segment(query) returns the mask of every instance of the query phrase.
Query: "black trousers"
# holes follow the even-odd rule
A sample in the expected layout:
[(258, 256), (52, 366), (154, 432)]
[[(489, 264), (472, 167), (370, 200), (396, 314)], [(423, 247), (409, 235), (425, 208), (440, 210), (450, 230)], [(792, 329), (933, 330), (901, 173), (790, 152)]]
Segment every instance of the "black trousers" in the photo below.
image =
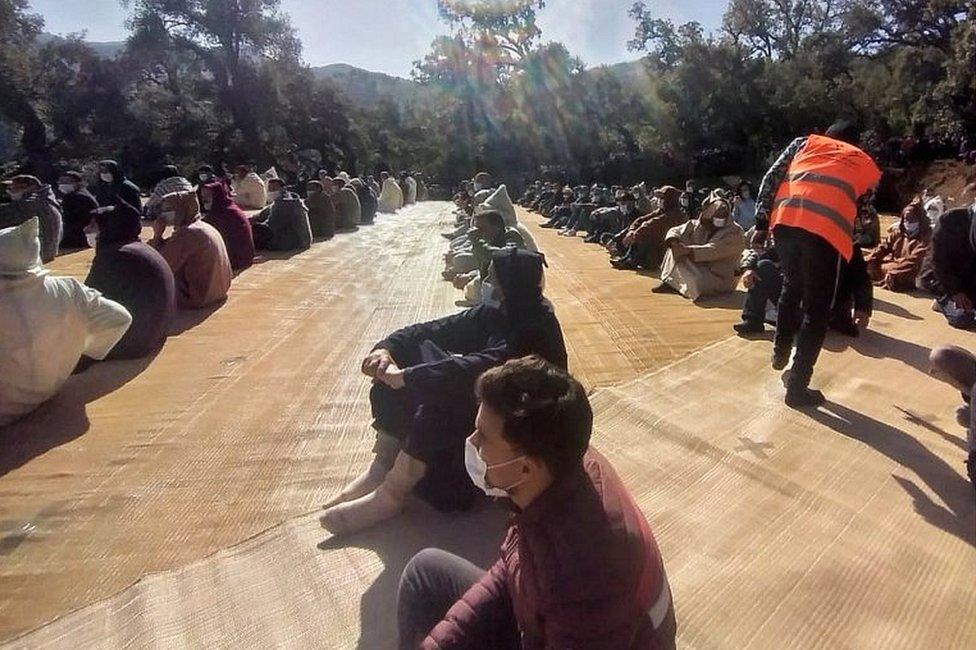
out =
[(778, 302), (782, 292), (783, 276), (778, 265), (770, 259), (761, 259), (757, 265), (756, 272), (758, 276), (758, 280), (754, 286), (748, 290), (742, 314), (742, 321), (753, 323), (763, 323), (765, 319), (767, 301)]
[(781, 225), (774, 229), (773, 234), (783, 276), (783, 286), (779, 301), (777, 326), (773, 349), (779, 355), (791, 352), (795, 341), (796, 351), (788, 385), (788, 389), (803, 389), (808, 387), (824, 341), (838, 288), (843, 259), (837, 250), (823, 238), (802, 229)]
[[(415, 650), (419, 644), (444, 617), (450, 608), (475, 584), (484, 576), (485, 571), (463, 558), (438, 549), (424, 549), (408, 563), (401, 577), (397, 598), (397, 612), (399, 636), (399, 649), (404, 650)], [(473, 650), (505, 650), (521, 648), (519, 632), (510, 600), (504, 599), (496, 603), (478, 618), (465, 641), (464, 647)]]

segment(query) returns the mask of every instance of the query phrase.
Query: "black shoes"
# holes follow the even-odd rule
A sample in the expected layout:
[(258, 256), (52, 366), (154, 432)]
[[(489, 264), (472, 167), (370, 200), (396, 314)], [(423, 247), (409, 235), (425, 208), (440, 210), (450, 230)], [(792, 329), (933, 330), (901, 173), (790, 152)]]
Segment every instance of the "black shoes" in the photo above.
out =
[(743, 321), (733, 325), (733, 329), (740, 335), (755, 334), (765, 333), (765, 325), (763, 322), (747, 321)]
[(807, 388), (788, 388), (785, 401), (787, 406), (796, 409), (810, 407), (816, 407), (822, 405), (826, 402), (826, 398), (821, 391)]
[(637, 266), (630, 259), (626, 257), (614, 257), (616, 258), (611, 258), (610, 263), (614, 268), (621, 270), (636, 270)]
[(679, 293), (670, 285), (663, 282), (650, 290), (655, 294), (674, 294)]
[(838, 319), (831, 321), (829, 327), (835, 331), (853, 338), (857, 338), (860, 333), (858, 328), (851, 318), (846, 319)]
[(779, 371), (785, 369), (789, 363), (792, 350), (780, 351), (774, 350), (771, 363), (773, 369)]

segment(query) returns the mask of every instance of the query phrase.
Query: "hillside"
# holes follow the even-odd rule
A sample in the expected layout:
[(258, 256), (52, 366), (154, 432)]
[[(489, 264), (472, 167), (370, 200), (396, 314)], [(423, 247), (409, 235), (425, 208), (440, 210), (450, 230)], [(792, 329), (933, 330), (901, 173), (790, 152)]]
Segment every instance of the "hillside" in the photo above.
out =
[[(125, 41), (98, 42), (86, 41), (86, 44), (94, 51), (97, 56), (108, 59), (115, 58), (122, 50), (125, 46)], [(38, 35), (37, 42), (42, 46), (52, 42), (67, 40), (62, 36), (44, 32)]]
[(378, 72), (373, 72), (342, 63), (310, 68), (316, 79), (331, 81), (344, 93), (353, 104), (364, 106), (370, 106), (382, 99), (387, 98), (400, 105), (414, 104), (422, 99), (426, 91), (424, 87), (412, 81)]

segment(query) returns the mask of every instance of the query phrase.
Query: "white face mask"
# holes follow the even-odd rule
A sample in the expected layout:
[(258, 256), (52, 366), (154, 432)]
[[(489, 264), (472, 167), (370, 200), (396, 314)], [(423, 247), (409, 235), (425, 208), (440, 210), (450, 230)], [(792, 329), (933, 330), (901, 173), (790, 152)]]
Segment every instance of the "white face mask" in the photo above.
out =
[(723, 218), (717, 218), (712, 220), (713, 225), (718, 228), (721, 228), (725, 226), (727, 222), (727, 219)]
[(281, 193), (280, 191), (271, 191), (269, 192), (268, 193), (268, 199), (269, 203), (273, 203), (275, 201), (280, 197)]
[(211, 210), (213, 205), (213, 201), (211, 200), (206, 200), (204, 201), (203, 202), (203, 207), (205, 211), (209, 211)]
[(77, 190), (73, 184), (59, 184), (58, 188), (61, 193), (65, 195), (69, 194)]
[(210, 174), (206, 173), (200, 173), (199, 176), (199, 180), (202, 182), (206, 182), (210, 180), (211, 176)]
[(903, 225), (907, 235), (912, 236), (917, 235), (920, 229), (920, 223), (907, 223)]
[(473, 483), (487, 495), (494, 497), (507, 497), (509, 492), (525, 482), (525, 478), (503, 489), (487, 485), (486, 475), (489, 470), (509, 465), (524, 460), (524, 455), (506, 462), (490, 466), (482, 459), (478, 450), (469, 437), (466, 441), (465, 448), (465, 463), (467, 471)]
[(476, 192), (480, 191), (485, 188), (484, 187), (480, 182), (476, 182), (474, 185), (474, 191)]
[(96, 248), (99, 233), (96, 231), (94, 232), (85, 232), (85, 236), (89, 247), (92, 248)]
[(113, 175), (110, 173), (100, 173), (99, 176), (102, 181), (107, 183), (111, 183), (113, 180)]
[(161, 217), (167, 225), (175, 225), (176, 215), (176, 211), (164, 211), (161, 213)]

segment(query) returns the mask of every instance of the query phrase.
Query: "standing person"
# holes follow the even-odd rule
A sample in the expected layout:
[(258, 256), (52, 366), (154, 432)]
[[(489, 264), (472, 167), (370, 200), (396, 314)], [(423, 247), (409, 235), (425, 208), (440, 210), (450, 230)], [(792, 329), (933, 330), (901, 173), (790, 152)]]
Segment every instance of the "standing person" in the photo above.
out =
[(783, 290), (780, 297), (772, 363), (774, 369), (781, 370), (788, 366), (795, 342), (796, 352), (787, 387), (786, 404), (796, 408), (819, 405), (825, 402), (824, 394), (808, 387), (824, 340), (843, 262), (852, 258), (854, 225), (859, 213), (868, 210), (870, 197), (881, 178), (881, 171), (869, 155), (856, 146), (860, 134), (852, 123), (841, 121), (830, 127), (826, 134), (797, 138), (781, 155), (764, 177), (757, 202), (757, 221), (754, 243), (761, 242), (772, 229), (784, 276)]
[(50, 276), (41, 263), (38, 219), (34, 217), (19, 226), (0, 229), (0, 363), (0, 426), (8, 424), (32, 411), (59, 391), (83, 355), (102, 360), (123, 336), (132, 320), (124, 307), (72, 278)]
[(97, 201), (86, 189), (82, 175), (75, 171), (66, 171), (59, 177), (58, 186), (61, 197), (63, 232), (61, 243), (61, 247), (67, 249), (79, 249), (88, 247), (84, 230), (92, 220), (92, 211), (98, 207)]
[(95, 255), (85, 284), (125, 307), (132, 316), (132, 323), (123, 337), (105, 358), (109, 360), (143, 358), (158, 350), (165, 342), (176, 312), (175, 283), (173, 273), (166, 261), (156, 250), (139, 240), (142, 227), (139, 211), (134, 207), (120, 202), (117, 206), (99, 208), (94, 215), (94, 222), (86, 231), (95, 249)]
[(125, 176), (119, 164), (113, 160), (103, 160), (98, 163), (98, 179), (95, 185), (94, 195), (100, 206), (111, 206), (115, 204), (117, 199), (134, 206), (138, 209), (142, 209), (141, 193), (139, 187)]
[[(154, 237), (149, 243), (158, 250), (169, 265), (174, 275), (176, 292), (177, 306), (182, 309), (199, 309), (219, 302), (227, 297), (233, 274), (225, 245), (218, 231), (210, 225), (202, 221), (196, 195), (193, 191), (169, 194), (163, 200), (161, 216), (153, 223)], [(162, 237), (168, 225), (174, 228), (173, 234), (166, 240)]]
[(61, 207), (51, 187), (33, 176), (19, 175), (10, 180), (7, 192), (12, 200), (9, 204), (0, 205), (0, 228), (19, 225), (36, 216), (39, 223), (42, 261), (46, 263), (54, 260), (58, 253), (63, 231)]
[(399, 647), (404, 650), (493, 649), (667, 650), (675, 648), (676, 625), (672, 596), (662, 556), (648, 522), (609, 461), (590, 447), (593, 414), (583, 386), (566, 372), (535, 356), (514, 360), (484, 373), (476, 383), (480, 405), (473, 432), (465, 443), (466, 468), (472, 482), (488, 495), (505, 499), (514, 511), (496, 563), (486, 572), (462, 557), (431, 548), (416, 554), (402, 573), (397, 600)]
[(248, 268), (252, 265), (255, 254), (255, 247), (251, 225), (245, 213), (233, 200), (225, 183), (215, 180), (199, 188), (198, 193), (202, 197), (206, 223), (212, 225), (220, 234), (224, 242), (233, 271), (238, 272)]

